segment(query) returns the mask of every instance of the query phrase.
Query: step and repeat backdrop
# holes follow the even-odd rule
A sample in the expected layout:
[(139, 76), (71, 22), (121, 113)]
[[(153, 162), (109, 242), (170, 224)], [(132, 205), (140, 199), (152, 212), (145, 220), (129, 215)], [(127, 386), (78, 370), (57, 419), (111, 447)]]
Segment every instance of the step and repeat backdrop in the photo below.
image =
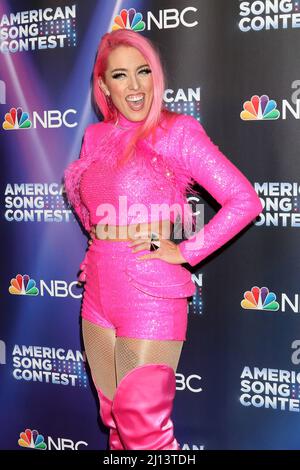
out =
[[(300, 95), (300, 5), (298, 1), (180, 0), (130, 1), (2, 0), (0, 4), (0, 28), (1, 192), (1, 237), (0, 396), (1, 433), (0, 448), (26, 451), (27, 447), (43, 450), (65, 449), (84, 450), (106, 449), (108, 435), (99, 418), (98, 400), (86, 361), (81, 332), (80, 312), (83, 289), (77, 282), (78, 268), (88, 246), (86, 234), (79, 224), (66, 200), (63, 185), (63, 172), (71, 161), (78, 158), (85, 126), (100, 119), (93, 110), (91, 92), (91, 75), (98, 44), (103, 33), (116, 28), (130, 28), (151, 39), (160, 50), (167, 77), (164, 101), (168, 109), (195, 116), (218, 147), (251, 181), (263, 203), (264, 211), (234, 239), (190, 271), (198, 292), (189, 300), (188, 333), (176, 375), (177, 389), (173, 415), (177, 439), (183, 449), (300, 449), (300, 368), (299, 255)], [(221, 207), (199, 186), (199, 201), (203, 203), (206, 223)]]

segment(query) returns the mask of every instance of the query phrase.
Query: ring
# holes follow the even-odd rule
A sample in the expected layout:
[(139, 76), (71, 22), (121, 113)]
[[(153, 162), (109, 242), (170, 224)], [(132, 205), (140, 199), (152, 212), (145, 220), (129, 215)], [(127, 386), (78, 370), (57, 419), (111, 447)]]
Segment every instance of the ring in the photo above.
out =
[(160, 246), (159, 234), (155, 232), (151, 232), (150, 245), (150, 251), (156, 251)]

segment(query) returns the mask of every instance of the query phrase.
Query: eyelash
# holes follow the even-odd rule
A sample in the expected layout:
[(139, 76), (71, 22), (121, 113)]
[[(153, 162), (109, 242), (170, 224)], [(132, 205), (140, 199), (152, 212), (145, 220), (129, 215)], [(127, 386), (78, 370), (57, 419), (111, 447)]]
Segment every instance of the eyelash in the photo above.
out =
[[(149, 68), (145, 68), (141, 70), (140, 71), (139, 73), (143, 72), (147, 72), (147, 75), (152, 72), (151, 71)], [(123, 73), (116, 73), (116, 74), (111, 77), (114, 78), (118, 78), (123, 75), (126, 75)]]

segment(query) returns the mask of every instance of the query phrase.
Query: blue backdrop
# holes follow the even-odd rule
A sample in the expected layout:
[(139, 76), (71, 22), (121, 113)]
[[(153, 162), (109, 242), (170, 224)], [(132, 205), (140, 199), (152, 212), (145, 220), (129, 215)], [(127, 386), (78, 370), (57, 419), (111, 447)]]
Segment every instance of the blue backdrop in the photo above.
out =
[[(82, 288), (77, 285), (78, 268), (87, 247), (87, 239), (66, 202), (61, 180), (67, 164), (78, 157), (85, 126), (98, 120), (93, 110), (90, 91), (91, 74), (98, 43), (103, 34), (115, 27), (133, 28), (151, 39), (160, 49), (167, 74), (167, 84), (164, 100), (169, 109), (195, 116), (222, 151), (252, 182), (264, 205), (263, 213), (232, 241), (190, 271), (198, 290), (189, 305), (188, 335), (177, 371), (177, 391), (173, 413), (177, 439), (183, 449), (299, 449), (300, 352), (298, 274), (300, 259), (298, 250), (299, 206), (299, 130), (300, 106), (298, 2), (213, 0), (95, 1), (40, 1), (2, 0), (0, 7), (1, 74), (0, 79), (1, 130), (2, 254), (0, 340), (0, 381), (1, 448), (19, 450), (31, 447), (42, 449), (106, 449), (107, 434), (98, 417), (98, 401), (85, 360), (80, 327), (80, 311)], [(221, 207), (199, 187), (199, 201), (205, 203), (205, 222)]]

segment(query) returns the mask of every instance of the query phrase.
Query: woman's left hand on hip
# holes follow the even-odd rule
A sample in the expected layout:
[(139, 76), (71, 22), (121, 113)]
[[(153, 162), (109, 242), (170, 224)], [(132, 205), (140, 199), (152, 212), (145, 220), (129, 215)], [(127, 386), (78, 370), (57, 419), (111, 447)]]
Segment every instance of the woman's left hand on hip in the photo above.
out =
[[(186, 263), (186, 261), (181, 254), (178, 245), (168, 239), (164, 239), (159, 236), (160, 245), (158, 249), (154, 251), (152, 251), (148, 254), (144, 254), (136, 258), (137, 260), (150, 259), (159, 259), (163, 260), (172, 264), (179, 264)], [(140, 233), (133, 237), (130, 237), (132, 241), (127, 245), (132, 248), (132, 252), (135, 253), (145, 250), (150, 250), (151, 240), (149, 236), (144, 236)]]

